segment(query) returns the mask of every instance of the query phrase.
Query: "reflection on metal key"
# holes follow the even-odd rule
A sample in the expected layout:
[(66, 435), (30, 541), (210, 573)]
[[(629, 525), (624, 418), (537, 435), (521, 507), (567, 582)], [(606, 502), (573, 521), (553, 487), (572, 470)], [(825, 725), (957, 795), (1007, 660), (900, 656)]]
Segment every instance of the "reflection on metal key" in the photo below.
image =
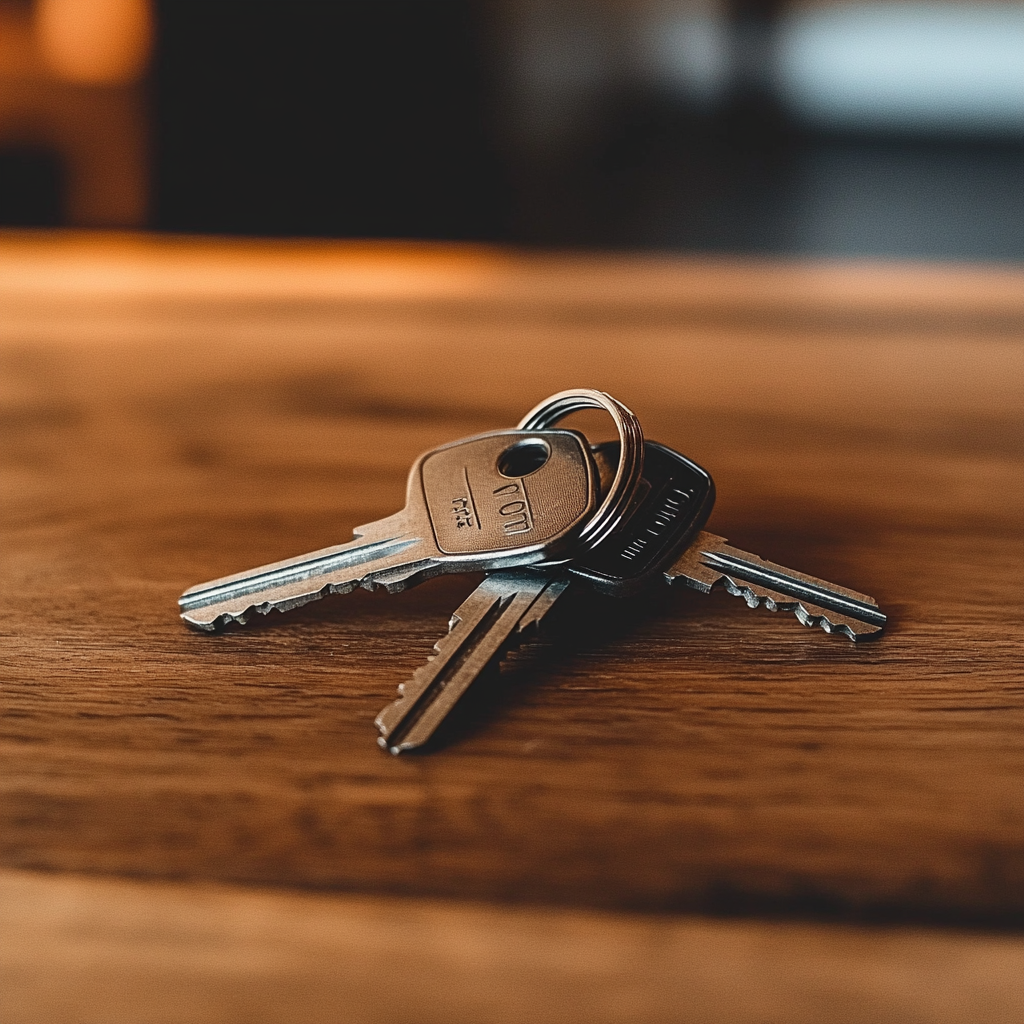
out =
[(252, 612), (288, 611), (330, 593), (346, 593), (358, 586), (399, 591), (435, 575), (522, 566), (571, 555), (575, 538), (594, 514), (598, 493), (597, 474), (590, 451), (579, 433), (563, 430), (513, 430), (483, 434), (442, 446), (419, 457), (410, 471), (405, 508), (397, 514), (355, 530), (355, 540), (187, 589), (178, 602), (184, 622), (210, 632), (230, 622), (244, 623)]

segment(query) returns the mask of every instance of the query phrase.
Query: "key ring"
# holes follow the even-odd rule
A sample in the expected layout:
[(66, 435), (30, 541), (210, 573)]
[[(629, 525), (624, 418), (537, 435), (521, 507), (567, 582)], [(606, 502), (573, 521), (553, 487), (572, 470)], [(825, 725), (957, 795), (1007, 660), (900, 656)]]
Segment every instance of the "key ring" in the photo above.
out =
[(551, 427), (573, 412), (593, 408), (604, 410), (611, 416), (619, 435), (620, 447), (619, 464), (608, 492), (595, 514), (581, 531), (579, 541), (584, 550), (594, 548), (620, 525), (640, 483), (643, 469), (644, 449), (644, 437), (639, 421), (633, 412), (608, 394), (597, 390), (583, 388), (563, 391), (550, 397), (531, 410), (516, 427), (520, 430), (543, 430)]

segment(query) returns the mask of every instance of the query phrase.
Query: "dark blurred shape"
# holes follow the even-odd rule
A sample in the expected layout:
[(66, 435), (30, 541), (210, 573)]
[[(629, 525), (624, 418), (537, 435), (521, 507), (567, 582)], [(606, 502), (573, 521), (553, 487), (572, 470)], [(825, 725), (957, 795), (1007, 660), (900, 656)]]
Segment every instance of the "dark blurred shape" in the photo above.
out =
[(0, 204), (0, 224), (155, 228), (180, 232), (485, 240), (562, 247), (645, 248), (736, 253), (1024, 261), (1024, 0), (809, 0), (174, 0), (0, 0)]
[(501, 167), (487, 129), (488, 87), (481, 61), (477, 4), (464, 0), (374, 0), (370, 2), (242, 0), (165, 0), (157, 5), (158, 40), (155, 70), (157, 162), (155, 224), (164, 230), (280, 234), (469, 239), (501, 237), (505, 224)]
[(148, 0), (0, 0), (0, 226), (143, 227), (147, 222), (149, 133), (144, 80), (151, 36)]
[(21, 227), (55, 227), (63, 223), (64, 172), (59, 157), (52, 151), (44, 149), (5, 147), (0, 150), (0, 225)]
[(535, 201), (521, 212), (520, 233), (532, 243), (751, 254), (1024, 261), (1024, 147), (1016, 143), (815, 134), (782, 124), (771, 130), (745, 129), (743, 111), (735, 117), (705, 117), (669, 103), (625, 106), (590, 150), (534, 186)]
[(765, 0), (668, 0), (609, 3), (538, 0), (522, 4), (516, 31), (509, 34), (520, 75), (512, 105), (541, 129), (519, 128), (524, 143), (511, 149), (518, 187), (514, 237), (537, 244), (696, 250), (728, 253), (1024, 260), (1024, 4), (863, 2), (802, 4)]

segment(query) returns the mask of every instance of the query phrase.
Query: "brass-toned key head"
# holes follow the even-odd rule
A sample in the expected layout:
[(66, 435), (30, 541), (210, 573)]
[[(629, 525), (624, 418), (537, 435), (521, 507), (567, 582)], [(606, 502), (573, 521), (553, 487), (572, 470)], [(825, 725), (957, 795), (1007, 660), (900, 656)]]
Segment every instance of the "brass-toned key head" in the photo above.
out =
[(570, 430), (521, 431), (496, 432), (461, 440), (426, 453), (416, 464), (410, 475), (409, 505), (413, 503), (413, 489), (419, 488), (438, 549), (448, 556), (540, 546), (556, 553), (564, 542), (569, 542), (597, 506), (596, 469), (584, 437)]

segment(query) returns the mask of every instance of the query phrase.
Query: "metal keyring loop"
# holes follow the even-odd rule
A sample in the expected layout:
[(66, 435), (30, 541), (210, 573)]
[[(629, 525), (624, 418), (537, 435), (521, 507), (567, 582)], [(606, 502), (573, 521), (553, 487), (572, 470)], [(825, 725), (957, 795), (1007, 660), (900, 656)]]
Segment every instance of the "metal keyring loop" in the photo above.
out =
[(620, 524), (633, 498), (642, 476), (644, 456), (644, 439), (639, 420), (628, 408), (606, 393), (592, 389), (572, 389), (555, 394), (531, 410), (516, 427), (521, 430), (543, 430), (553, 426), (571, 413), (585, 409), (594, 408), (607, 411), (615, 424), (620, 442), (620, 455), (618, 467), (608, 492), (597, 510), (581, 531), (579, 542), (586, 550), (596, 547)]

